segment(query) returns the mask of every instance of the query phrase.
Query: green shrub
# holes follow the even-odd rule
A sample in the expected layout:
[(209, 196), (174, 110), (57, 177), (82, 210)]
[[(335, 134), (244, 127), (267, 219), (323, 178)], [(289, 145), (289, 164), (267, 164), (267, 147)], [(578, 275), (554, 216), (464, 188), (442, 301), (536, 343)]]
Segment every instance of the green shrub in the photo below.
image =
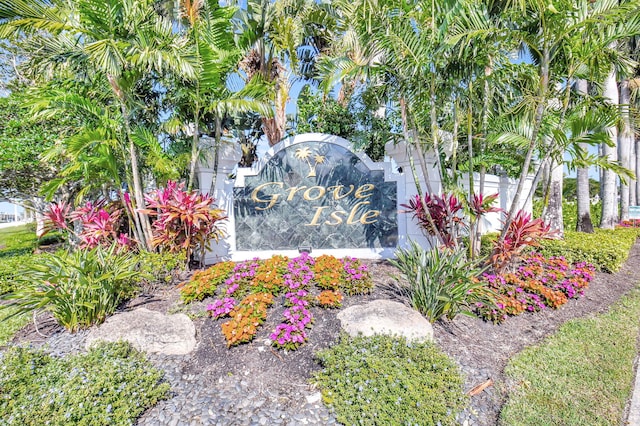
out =
[(324, 402), (334, 410), (338, 421), (343, 424), (392, 425), (457, 425), (456, 416), (466, 407), (467, 398), (463, 393), (463, 380), (456, 365), (432, 343), (408, 343), (405, 339), (385, 336), (361, 337), (353, 338), (343, 335), (338, 345), (316, 354), (324, 369), (315, 375), (313, 380), (321, 389)]
[(152, 291), (158, 287), (162, 288), (172, 284), (179, 274), (184, 271), (186, 263), (186, 252), (172, 253), (167, 252), (157, 253), (142, 251), (135, 255), (138, 269), (137, 281), (146, 291)]
[(563, 240), (545, 240), (541, 242), (541, 246), (538, 250), (544, 257), (557, 256), (564, 256), (569, 263), (585, 262), (593, 264), (598, 270), (609, 273), (618, 271), (627, 258), (630, 250), (638, 236), (638, 229), (630, 228), (620, 228), (613, 230), (596, 229), (593, 234), (583, 233), (572, 231), (566, 231)]
[(97, 248), (89, 250), (79, 250), (70, 254), (63, 252), (56, 254), (46, 254), (21, 273), (18, 288), (12, 293), (6, 294), (1, 298), (13, 301), (9, 306), (17, 307), (19, 313), (42, 309), (49, 310), (58, 322), (72, 332), (102, 322), (109, 315), (113, 313), (119, 304), (133, 293), (133, 279), (137, 273), (135, 269), (136, 261), (130, 254), (115, 254), (113, 248), (109, 250)]
[(57, 244), (62, 243), (66, 240), (63, 234), (57, 231), (53, 231), (48, 233), (42, 237), (37, 241), (38, 246), (43, 246)]
[(96, 346), (86, 354), (61, 358), (52, 357), (42, 352), (27, 348), (13, 347), (0, 358), (0, 411), (2, 415), (2, 424), (9, 425), (131, 425), (147, 409), (166, 397), (169, 387), (167, 383), (160, 383), (162, 373), (150, 365), (144, 356), (125, 343), (110, 343)]
[(500, 235), (498, 232), (493, 232), (491, 233), (483, 234), (481, 237), (480, 249), (480, 253), (479, 257), (482, 259), (487, 259), (491, 255), (493, 250), (494, 242)]
[(467, 261), (465, 253), (460, 251), (432, 249), (428, 252), (412, 241), (409, 250), (400, 249), (396, 251), (396, 258), (389, 262), (399, 269), (404, 280), (396, 277), (397, 283), (396, 288), (398, 292), (407, 297), (413, 307), (427, 317), (430, 322), (434, 322), (444, 316), (449, 319), (453, 319), (456, 315), (461, 314), (473, 315), (472, 311), (476, 302), (487, 300), (488, 292), (485, 285), (476, 279), (482, 272), (473, 262)]

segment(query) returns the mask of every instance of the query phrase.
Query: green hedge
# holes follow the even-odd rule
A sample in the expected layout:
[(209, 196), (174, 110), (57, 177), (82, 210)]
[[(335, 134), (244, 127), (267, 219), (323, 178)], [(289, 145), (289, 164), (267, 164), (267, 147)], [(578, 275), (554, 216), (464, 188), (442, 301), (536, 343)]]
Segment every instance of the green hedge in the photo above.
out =
[(545, 256), (564, 256), (569, 262), (573, 263), (585, 261), (594, 265), (598, 270), (611, 273), (618, 271), (628, 257), (629, 252), (640, 234), (640, 228), (619, 228), (614, 230), (606, 230), (598, 229), (592, 234), (583, 233), (572, 231), (566, 231), (563, 240), (542, 240), (542, 247), (538, 250)]
[[(546, 257), (553, 256), (564, 256), (570, 263), (585, 262), (593, 264), (597, 270), (610, 273), (618, 271), (628, 257), (629, 252), (640, 235), (640, 228), (619, 228), (612, 230), (596, 229), (593, 234), (571, 231), (565, 231), (564, 240), (542, 240), (540, 248), (535, 249)], [(492, 242), (498, 237), (498, 233), (491, 233), (482, 236), (481, 251), (481, 256), (487, 256), (491, 254)]]

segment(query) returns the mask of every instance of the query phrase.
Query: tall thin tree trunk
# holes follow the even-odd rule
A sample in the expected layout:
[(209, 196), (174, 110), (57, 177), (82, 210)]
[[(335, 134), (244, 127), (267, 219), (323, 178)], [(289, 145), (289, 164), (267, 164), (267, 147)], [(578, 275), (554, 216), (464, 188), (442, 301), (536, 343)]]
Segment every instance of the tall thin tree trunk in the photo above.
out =
[[(617, 200), (616, 174), (610, 170), (603, 170), (602, 193), (602, 215), (600, 227), (604, 229), (613, 229), (618, 221)], [(605, 81), (603, 96), (612, 104), (616, 106), (619, 104), (619, 100), (618, 89), (616, 79), (616, 71), (612, 70)], [(617, 160), (617, 146), (611, 147), (607, 144), (603, 144), (602, 149), (603, 157), (611, 162)], [(617, 143), (617, 129), (615, 126), (607, 129), (613, 143)]]
[(636, 179), (630, 180), (629, 185), (629, 199), (630, 205), (637, 205), (637, 179), (638, 177), (636, 173), (637, 161), (636, 146), (635, 139), (635, 135), (632, 134), (630, 159), (629, 165), (629, 169), (636, 174)]
[[(467, 115), (467, 140), (469, 161), (468, 172), (468, 179), (469, 191), (468, 195), (470, 203), (473, 199), (474, 191), (475, 190), (473, 160), (473, 120), (472, 97), (470, 96)], [(480, 247), (481, 231), (479, 226), (480, 218), (476, 218), (474, 215), (470, 215), (470, 226), (469, 230), (470, 248), (470, 253), (472, 259), (478, 256), (480, 251)], [(471, 96), (472, 89), (472, 82), (469, 83), (469, 90)]]
[(505, 219), (500, 237), (500, 241), (504, 241), (508, 229), (518, 209), (529, 167), (531, 163), (535, 149), (543, 118), (547, 101), (549, 82), (550, 53), (548, 47), (544, 45), (540, 68), (540, 76), (538, 98), (538, 102), (535, 115), (533, 129), (527, 152), (525, 156), (519, 181), (508, 213)]
[[(577, 215), (576, 230), (581, 232), (592, 233), (594, 232), (591, 216), (590, 207), (590, 192), (589, 171), (589, 167), (579, 167), (577, 170), (577, 180), (576, 184), (577, 188)], [(588, 91), (588, 82), (583, 79), (576, 80), (576, 89), (579, 95), (585, 95)], [(588, 152), (589, 145), (585, 143), (580, 143), (580, 148)]]
[[(618, 138), (618, 150), (620, 165), (625, 168), (630, 169), (630, 159), (631, 147), (633, 143), (633, 132), (631, 127), (630, 108), (630, 96), (629, 81), (625, 79), (620, 84), (620, 113), (622, 117), (622, 128)], [(629, 181), (625, 181), (621, 178), (620, 191), (620, 220), (628, 220), (629, 216), (630, 193), (629, 186)]]
[(547, 191), (548, 197), (545, 214), (543, 220), (550, 226), (551, 230), (557, 231), (559, 236), (562, 238), (564, 231), (562, 211), (563, 189), (563, 162), (552, 161), (550, 164), (550, 178)]
[(200, 155), (199, 136), (199, 106), (197, 101), (194, 106), (195, 107), (194, 122), (194, 133), (192, 137), (191, 157), (190, 160), (189, 174), (187, 186), (187, 191), (192, 191), (195, 179), (195, 171), (198, 159)]
[(636, 205), (640, 205), (640, 138), (636, 138), (635, 143), (635, 171), (636, 179), (635, 183), (636, 187)]

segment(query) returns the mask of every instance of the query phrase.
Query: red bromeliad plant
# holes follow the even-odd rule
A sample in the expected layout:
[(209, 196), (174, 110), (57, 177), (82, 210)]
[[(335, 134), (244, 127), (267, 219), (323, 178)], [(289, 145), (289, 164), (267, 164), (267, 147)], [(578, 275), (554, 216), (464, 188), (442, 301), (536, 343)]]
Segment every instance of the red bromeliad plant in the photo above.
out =
[(67, 218), (68, 218), (71, 206), (63, 201), (59, 203), (52, 202), (45, 214), (45, 229), (43, 235), (50, 231), (54, 229), (66, 230), (70, 230), (70, 229), (67, 223)]
[(224, 211), (213, 207), (214, 199), (206, 194), (200, 194), (195, 191), (184, 191), (184, 185), (169, 181), (166, 188), (157, 190), (145, 196), (148, 208), (144, 212), (156, 218), (153, 224), (154, 236), (153, 245), (172, 252), (186, 251), (188, 260), (195, 248), (199, 248), (202, 257), (205, 250), (210, 248), (210, 241), (219, 239), (223, 234), (219, 221), (226, 218)]
[(540, 239), (547, 238), (553, 238), (555, 232), (550, 230), (550, 226), (544, 223), (543, 219), (532, 219), (530, 214), (520, 209), (508, 227), (503, 240), (498, 239), (494, 242), (493, 251), (490, 261), (495, 271), (500, 272), (515, 261), (526, 247), (538, 247)]
[(408, 200), (408, 204), (401, 205), (408, 209), (405, 211), (413, 213), (413, 217), (417, 219), (420, 227), (429, 235), (438, 237), (443, 245), (450, 248), (458, 246), (458, 239), (461, 229), (465, 227), (464, 220), (458, 213), (464, 208), (462, 204), (455, 195), (445, 193), (441, 196), (434, 194), (425, 194), (423, 201), (419, 194)]
[(478, 222), (481, 217), (489, 213), (502, 211), (502, 209), (497, 207), (493, 207), (494, 202), (498, 199), (499, 195), (500, 194), (496, 193), (491, 195), (476, 194), (472, 194), (471, 199), (467, 199), (466, 206), (470, 217), (469, 230), (470, 251), (472, 259), (475, 255), (476, 257), (480, 250), (480, 233), (478, 232)]
[(484, 215), (493, 212), (499, 212), (503, 210), (498, 207), (493, 207), (494, 202), (498, 199), (499, 195), (498, 193), (489, 195), (477, 194), (473, 194), (471, 198), (470, 202), (468, 202), (468, 208), (471, 215), (476, 218), (482, 217)]

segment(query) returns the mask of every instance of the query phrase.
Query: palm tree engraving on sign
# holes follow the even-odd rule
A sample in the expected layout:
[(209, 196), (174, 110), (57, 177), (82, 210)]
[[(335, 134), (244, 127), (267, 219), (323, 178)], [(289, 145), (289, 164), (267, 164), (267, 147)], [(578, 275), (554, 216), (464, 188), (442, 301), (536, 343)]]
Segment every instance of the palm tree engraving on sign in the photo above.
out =
[(298, 159), (306, 161), (309, 167), (310, 171), (307, 177), (316, 177), (316, 168), (318, 164), (324, 163), (325, 157), (315, 152), (314, 161), (314, 165), (311, 164), (310, 159), (313, 153), (310, 148), (305, 146), (300, 148), (296, 149), (294, 156)]

